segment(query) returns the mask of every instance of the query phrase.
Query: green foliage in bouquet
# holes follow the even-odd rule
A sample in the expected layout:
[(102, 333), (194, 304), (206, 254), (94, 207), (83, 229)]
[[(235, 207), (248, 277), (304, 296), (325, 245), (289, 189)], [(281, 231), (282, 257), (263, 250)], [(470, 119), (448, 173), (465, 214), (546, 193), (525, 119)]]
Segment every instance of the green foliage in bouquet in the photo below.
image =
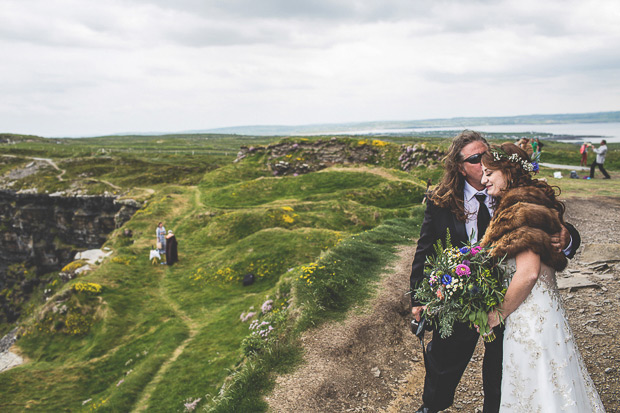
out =
[(473, 326), (478, 326), (480, 333), (486, 341), (491, 341), (495, 338), (488, 324), (488, 312), (503, 301), (506, 290), (503, 281), (506, 277), (506, 268), (502, 260), (496, 260), (490, 256), (488, 249), (475, 244), (469, 243), (462, 248), (452, 246), (449, 232), (448, 231), (445, 247), (440, 239), (435, 246), (436, 257), (428, 256), (425, 265), (425, 277), (415, 293), (416, 299), (426, 306), (424, 315), (430, 322), (436, 326), (442, 338), (451, 336), (455, 322), (468, 322)]

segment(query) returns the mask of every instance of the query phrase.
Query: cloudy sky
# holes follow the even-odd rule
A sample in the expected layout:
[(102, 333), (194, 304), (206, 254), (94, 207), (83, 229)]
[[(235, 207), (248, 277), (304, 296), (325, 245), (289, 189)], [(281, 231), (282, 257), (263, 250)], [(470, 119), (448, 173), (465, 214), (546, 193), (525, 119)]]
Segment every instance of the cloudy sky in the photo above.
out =
[(620, 1), (616, 0), (307, 0), (0, 0), (0, 131), (45, 136), (89, 136), (124, 132), (181, 131), (244, 125), (285, 125), (386, 120), (408, 120), (470, 116), (503, 116), (544, 113), (573, 113), (620, 110)]

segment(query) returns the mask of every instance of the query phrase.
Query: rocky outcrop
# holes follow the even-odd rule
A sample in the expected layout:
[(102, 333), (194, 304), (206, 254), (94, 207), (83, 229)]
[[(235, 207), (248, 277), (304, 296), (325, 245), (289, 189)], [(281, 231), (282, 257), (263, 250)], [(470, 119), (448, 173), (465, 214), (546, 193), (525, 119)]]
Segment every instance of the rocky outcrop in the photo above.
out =
[(354, 146), (349, 142), (333, 138), (325, 140), (304, 140), (297, 142), (285, 140), (265, 147), (250, 147), (242, 146), (235, 161), (239, 161), (250, 155), (267, 154), (267, 166), (273, 171), (273, 175), (295, 175), (318, 171), (335, 164), (367, 163), (374, 160), (379, 153), (378, 149), (370, 145), (360, 145)]
[(409, 171), (414, 167), (427, 166), (432, 163), (438, 162), (444, 155), (444, 153), (438, 150), (428, 150), (425, 144), (415, 144), (413, 145), (402, 145), (401, 148), (402, 153), (399, 157), (399, 160), (402, 170)]
[[(384, 164), (390, 167), (394, 167), (399, 164), (402, 169), (408, 171), (417, 166), (426, 166), (438, 162), (443, 153), (437, 150), (428, 150), (424, 144), (418, 144), (411, 146), (401, 145), (399, 152), (386, 150), (389, 144), (383, 141), (372, 139), (355, 140), (332, 138), (330, 139), (304, 140), (297, 141), (285, 140), (278, 143), (262, 147), (242, 146), (237, 156), (236, 162), (253, 155), (266, 155), (267, 166), (276, 176), (289, 175), (298, 175), (318, 171), (337, 164)], [(400, 154), (398, 160), (394, 159)]]
[(94, 196), (60, 197), (43, 194), (19, 194), (12, 191), (0, 191), (0, 303), (7, 321), (14, 321), (19, 315), (19, 311), (14, 304), (25, 302), (33, 290), (41, 281), (39, 276), (48, 272), (57, 271), (70, 262), (78, 251), (87, 249), (98, 248), (105, 242), (109, 233), (124, 224), (141, 206), (133, 200), (117, 201), (114, 197)]
[(62, 197), (55, 197), (43, 194), (20, 194), (10, 191), (0, 191), (0, 225), (2, 230), (0, 237), (0, 275), (9, 263), (25, 263), (29, 266), (36, 266), (39, 273), (52, 271), (69, 262), (77, 250), (82, 249), (98, 248), (104, 243), (109, 233), (127, 221), (141, 205), (130, 201), (117, 202), (115, 198), (98, 196)]

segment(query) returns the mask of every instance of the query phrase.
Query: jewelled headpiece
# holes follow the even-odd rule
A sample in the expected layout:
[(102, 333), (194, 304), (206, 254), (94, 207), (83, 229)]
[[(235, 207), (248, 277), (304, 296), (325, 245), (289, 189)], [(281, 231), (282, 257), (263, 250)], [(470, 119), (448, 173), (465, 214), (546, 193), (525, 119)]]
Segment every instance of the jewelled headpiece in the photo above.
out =
[(539, 168), (537, 162), (531, 162), (521, 157), (516, 153), (509, 155), (502, 149), (494, 147), (490, 149), (493, 156), (494, 161), (500, 161), (501, 159), (505, 159), (510, 162), (520, 164), (526, 172), (537, 172)]

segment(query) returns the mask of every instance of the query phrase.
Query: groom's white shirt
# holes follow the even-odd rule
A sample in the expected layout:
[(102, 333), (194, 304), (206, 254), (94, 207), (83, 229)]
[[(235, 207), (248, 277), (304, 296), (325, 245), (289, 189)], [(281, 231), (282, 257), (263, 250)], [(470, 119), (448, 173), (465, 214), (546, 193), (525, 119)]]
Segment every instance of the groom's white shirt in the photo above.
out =
[(488, 196), (486, 188), (481, 191), (477, 190), (466, 181), (465, 180), (464, 193), (464, 204), (465, 214), (467, 218), (465, 223), (466, 231), (468, 237), (473, 233), (472, 241), (474, 242), (478, 241), (477, 226), (477, 218), (478, 210), (480, 205), (478, 201), (475, 197), (476, 194), (482, 194), (487, 195), (485, 202), (491, 217), (493, 216), (492, 197)]

